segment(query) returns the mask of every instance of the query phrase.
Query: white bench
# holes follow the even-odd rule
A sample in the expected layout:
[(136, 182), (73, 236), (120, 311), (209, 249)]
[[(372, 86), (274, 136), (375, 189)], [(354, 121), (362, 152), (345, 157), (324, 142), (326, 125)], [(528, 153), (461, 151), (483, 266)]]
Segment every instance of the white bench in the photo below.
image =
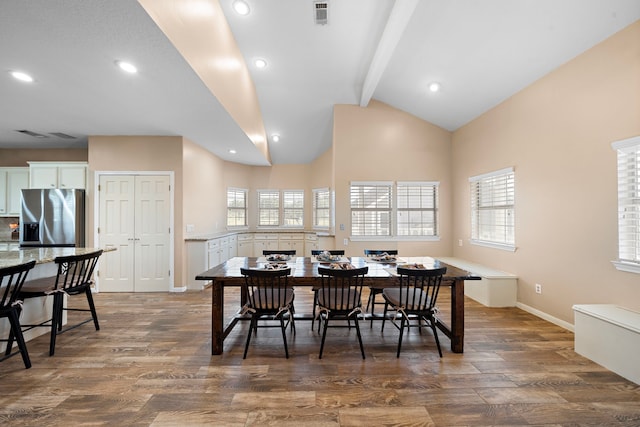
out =
[(589, 359), (635, 383), (640, 385), (640, 364), (637, 359), (640, 352), (640, 313), (613, 304), (591, 304), (587, 305), (574, 305), (575, 338), (575, 352)]
[(443, 262), (453, 266), (470, 272), (483, 278), (479, 281), (472, 281), (470, 280), (465, 282), (465, 295), (486, 306), (491, 307), (512, 307), (516, 306), (517, 300), (517, 276), (512, 274), (473, 263), (458, 258), (448, 257), (437, 257)]

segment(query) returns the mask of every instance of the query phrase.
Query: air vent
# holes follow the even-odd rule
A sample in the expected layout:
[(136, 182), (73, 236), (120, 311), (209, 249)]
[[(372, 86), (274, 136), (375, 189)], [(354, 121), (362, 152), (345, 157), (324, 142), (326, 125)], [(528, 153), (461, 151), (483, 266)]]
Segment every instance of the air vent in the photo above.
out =
[(316, 25), (326, 25), (328, 22), (328, 2), (324, 1), (325, 2), (314, 2), (313, 6), (314, 8), (314, 20)]
[(16, 131), (32, 137), (41, 138), (48, 138), (48, 136), (31, 131), (27, 130), (18, 130)]
[(53, 132), (49, 134), (52, 135), (62, 139), (76, 139), (76, 137), (69, 135), (65, 133), (59, 132)]

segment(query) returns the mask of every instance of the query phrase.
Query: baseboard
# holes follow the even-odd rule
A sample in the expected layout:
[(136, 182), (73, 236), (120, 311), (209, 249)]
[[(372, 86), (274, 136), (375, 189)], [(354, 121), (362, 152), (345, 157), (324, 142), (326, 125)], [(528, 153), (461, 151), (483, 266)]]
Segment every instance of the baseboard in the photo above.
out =
[(575, 332), (573, 324), (567, 322), (550, 315), (546, 313), (524, 304), (517, 302), (516, 307), (543, 319), (572, 332)]
[(170, 289), (170, 292), (177, 292), (175, 293), (181, 292), (185, 292), (187, 291), (187, 287), (185, 286), (181, 287), (174, 287)]

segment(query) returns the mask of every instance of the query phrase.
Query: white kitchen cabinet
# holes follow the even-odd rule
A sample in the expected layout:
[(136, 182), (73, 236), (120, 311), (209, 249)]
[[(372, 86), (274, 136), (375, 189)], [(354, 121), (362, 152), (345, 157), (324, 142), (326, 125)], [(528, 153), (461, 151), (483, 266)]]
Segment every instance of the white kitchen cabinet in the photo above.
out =
[(305, 234), (305, 243), (304, 247), (305, 247), (304, 255), (308, 257), (312, 257), (311, 251), (313, 250), (317, 250), (319, 249), (318, 242), (318, 238), (316, 234), (314, 233), (309, 233)]
[(279, 244), (278, 249), (285, 250), (295, 250), (297, 256), (304, 256), (304, 234), (300, 233), (288, 233), (284, 234), (279, 234)]
[(263, 250), (279, 250), (278, 233), (255, 233), (253, 243), (253, 252), (254, 256), (259, 257), (263, 255)]
[(237, 235), (233, 235), (228, 237), (228, 259), (238, 256), (238, 250)]
[(85, 189), (87, 181), (87, 162), (29, 162), (30, 178), (30, 184), (31, 188), (68, 188)]
[(238, 235), (237, 246), (237, 256), (244, 257), (249, 257), (253, 256), (253, 234), (246, 233)]
[(19, 216), (21, 209), (21, 190), (29, 187), (29, 168), (23, 167), (8, 167), (6, 168), (0, 168), (0, 216)]

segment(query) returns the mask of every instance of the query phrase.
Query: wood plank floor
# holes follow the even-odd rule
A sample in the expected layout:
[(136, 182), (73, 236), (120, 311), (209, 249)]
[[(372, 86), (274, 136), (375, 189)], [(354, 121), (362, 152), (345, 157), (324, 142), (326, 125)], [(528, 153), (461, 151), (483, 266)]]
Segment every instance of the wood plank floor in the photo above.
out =
[[(395, 356), (398, 331), (388, 323), (383, 334), (378, 323), (362, 325), (367, 360), (361, 359), (354, 329), (330, 329), (323, 359), (318, 359), (320, 337), (310, 329), (310, 322), (298, 322), (295, 336), (289, 335), (290, 359), (285, 359), (279, 329), (262, 329), (253, 341), (246, 361), (241, 358), (248, 325), (237, 326), (226, 341), (223, 356), (210, 356), (210, 289), (179, 294), (96, 294), (101, 330), (97, 333), (90, 323), (58, 337), (55, 357), (48, 357), (48, 335), (42, 336), (28, 343), (33, 367), (25, 371), (19, 355), (0, 363), (0, 424), (12, 426), (73, 426), (77, 425), (142, 426), (481, 426), (489, 425), (640, 426), (640, 387), (574, 353), (573, 334), (516, 308), (490, 309), (467, 299), (465, 354), (450, 353), (449, 340), (440, 333), (444, 357), (439, 359), (431, 332), (411, 330), (399, 360)], [(296, 307), (299, 312), (310, 309), (311, 292), (305, 288), (296, 290)], [(227, 298), (228, 312), (238, 308), (237, 292)], [(446, 294), (439, 303), (444, 320), (448, 319)]]

